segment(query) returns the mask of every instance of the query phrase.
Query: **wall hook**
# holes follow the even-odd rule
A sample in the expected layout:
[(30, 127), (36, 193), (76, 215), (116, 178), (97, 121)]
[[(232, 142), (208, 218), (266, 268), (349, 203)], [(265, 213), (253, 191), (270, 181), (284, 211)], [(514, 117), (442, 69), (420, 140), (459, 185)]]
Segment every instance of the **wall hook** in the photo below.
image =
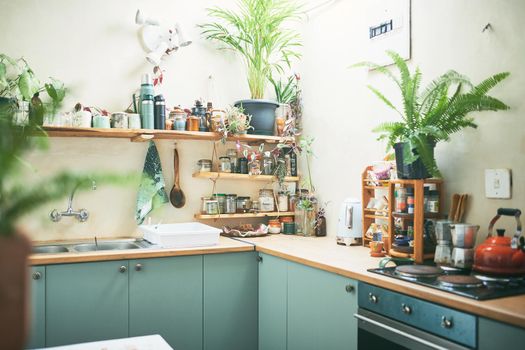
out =
[(482, 32), (482, 33), (486, 31), (487, 30), (492, 30), (492, 25), (489, 23), (488, 23), (483, 27)]

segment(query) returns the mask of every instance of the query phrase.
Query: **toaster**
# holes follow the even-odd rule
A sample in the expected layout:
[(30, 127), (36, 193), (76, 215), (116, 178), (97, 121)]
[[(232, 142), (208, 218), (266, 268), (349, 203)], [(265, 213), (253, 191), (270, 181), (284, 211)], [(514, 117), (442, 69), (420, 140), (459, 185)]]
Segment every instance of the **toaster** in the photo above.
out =
[(346, 245), (362, 245), (362, 206), (360, 200), (353, 198), (346, 198), (341, 205), (338, 223), (337, 235), (336, 238), (337, 244)]

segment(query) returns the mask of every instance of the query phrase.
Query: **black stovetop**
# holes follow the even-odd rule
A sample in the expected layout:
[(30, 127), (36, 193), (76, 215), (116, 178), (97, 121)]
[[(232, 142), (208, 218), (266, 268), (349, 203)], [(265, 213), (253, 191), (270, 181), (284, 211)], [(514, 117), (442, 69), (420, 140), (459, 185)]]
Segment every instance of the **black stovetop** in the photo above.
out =
[[(513, 279), (509, 282), (496, 282), (484, 283), (483, 287), (469, 288), (448, 288), (441, 285), (435, 278), (427, 279), (422, 278), (414, 279), (408, 279), (395, 273), (395, 267), (386, 267), (384, 268), (380, 268), (368, 269), (368, 271), (374, 273), (421, 285), (443, 291), (470, 298), (478, 300), (485, 300), (498, 298), (516, 295), (525, 294), (525, 279)], [(462, 271), (448, 271), (443, 274), (466, 274)]]

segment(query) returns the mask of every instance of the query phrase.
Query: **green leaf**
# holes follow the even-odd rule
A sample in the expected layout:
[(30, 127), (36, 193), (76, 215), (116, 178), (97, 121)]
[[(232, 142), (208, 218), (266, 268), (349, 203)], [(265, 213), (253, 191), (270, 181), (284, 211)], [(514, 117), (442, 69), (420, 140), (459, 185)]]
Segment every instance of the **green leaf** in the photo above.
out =
[(7, 72), (6, 65), (4, 63), (0, 62), (0, 81), (6, 79), (6, 70)]
[(33, 84), (32, 80), (28, 71), (24, 71), (20, 76), (20, 78), (18, 84), (19, 89), (24, 99), (24, 100), (29, 101), (36, 92), (34, 88), (33, 89)]

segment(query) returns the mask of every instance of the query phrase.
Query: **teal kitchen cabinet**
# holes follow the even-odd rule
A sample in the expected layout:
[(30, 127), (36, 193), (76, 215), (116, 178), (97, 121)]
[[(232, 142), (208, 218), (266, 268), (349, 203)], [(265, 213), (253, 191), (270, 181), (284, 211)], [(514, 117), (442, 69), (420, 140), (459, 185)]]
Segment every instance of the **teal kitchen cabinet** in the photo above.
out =
[(199, 255), (168, 258), (129, 260), (129, 336), (137, 336), (159, 334), (175, 349), (186, 350), (202, 350), (202, 319), (203, 257)]
[(45, 279), (46, 275), (45, 270), (46, 270), (45, 266), (31, 266), (30, 283), (30, 325), (28, 342), (27, 342), (26, 347), (30, 349), (37, 348), (41, 348), (45, 347)]
[(258, 305), (259, 325), (259, 350), (287, 350), (287, 295), (288, 261), (279, 258), (261, 253), (259, 261), (259, 301)]
[(333, 350), (343, 349), (348, 350), (357, 349), (357, 322), (352, 315), (357, 312), (357, 282), (345, 277), (289, 261), (288, 268), (288, 305), (287, 310), (288, 350), (328, 349)]
[(256, 350), (258, 341), (258, 318), (257, 314), (258, 304), (258, 265), (256, 252), (242, 252), (238, 253), (232, 253), (204, 255), (204, 309), (203, 350)]
[(46, 346), (55, 346), (67, 344), (127, 337), (128, 333), (128, 261), (110, 261), (101, 262), (55, 265), (46, 266), (46, 308), (45, 312)]
[(525, 329), (506, 324), (496, 321), (480, 317), (478, 318), (478, 350), (488, 350), (509, 348), (522, 348), (525, 340)]

